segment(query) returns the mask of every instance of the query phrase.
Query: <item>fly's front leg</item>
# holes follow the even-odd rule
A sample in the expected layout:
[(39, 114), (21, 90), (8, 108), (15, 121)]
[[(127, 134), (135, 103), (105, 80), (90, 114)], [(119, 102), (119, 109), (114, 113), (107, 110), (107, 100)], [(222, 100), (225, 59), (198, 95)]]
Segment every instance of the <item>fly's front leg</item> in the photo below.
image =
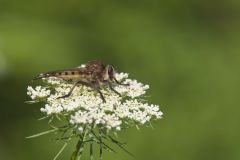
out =
[(113, 88), (111, 83), (109, 82), (108, 81), (108, 85), (111, 90), (120, 96), (122, 95)]
[(125, 84), (121, 83), (114, 77), (113, 79), (115, 82), (116, 83), (119, 85), (128, 86), (129, 86), (129, 84)]

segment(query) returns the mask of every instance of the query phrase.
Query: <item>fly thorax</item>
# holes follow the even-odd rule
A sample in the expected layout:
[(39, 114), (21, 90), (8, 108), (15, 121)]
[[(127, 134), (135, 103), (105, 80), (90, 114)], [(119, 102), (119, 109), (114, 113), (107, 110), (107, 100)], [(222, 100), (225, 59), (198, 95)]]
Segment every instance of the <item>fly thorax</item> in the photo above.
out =
[(108, 80), (109, 78), (108, 69), (105, 69), (103, 77), (104, 80)]
[(114, 78), (115, 74), (115, 70), (113, 66), (111, 65), (107, 65), (106, 68), (105, 75), (105, 79), (103, 80), (108, 80), (108, 79), (112, 80)]

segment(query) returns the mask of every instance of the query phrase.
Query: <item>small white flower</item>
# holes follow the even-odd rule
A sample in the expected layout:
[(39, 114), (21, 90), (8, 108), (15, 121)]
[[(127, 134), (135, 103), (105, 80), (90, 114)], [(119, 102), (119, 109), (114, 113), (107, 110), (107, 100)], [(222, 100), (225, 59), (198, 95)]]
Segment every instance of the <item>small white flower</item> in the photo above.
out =
[(78, 129), (81, 134), (83, 132), (83, 128), (81, 127), (78, 128)]
[(124, 79), (128, 78), (128, 73), (118, 73), (120, 74), (116, 74), (115, 76), (117, 80), (122, 81)]
[(43, 98), (49, 96), (51, 91), (47, 89), (40, 86), (35, 87), (35, 89), (34, 89), (30, 86), (28, 86), (27, 91), (27, 96), (28, 94), (31, 98), (32, 99), (34, 100), (38, 98)]
[(130, 85), (126, 86), (121, 85), (113, 87), (118, 91), (118, 92), (122, 94), (126, 94), (128, 96), (132, 98), (135, 98), (140, 96), (146, 93), (146, 90), (150, 88), (149, 87), (148, 85), (143, 85), (142, 83), (138, 83), (136, 80), (126, 79), (127, 80), (123, 81), (124, 84), (128, 84)]

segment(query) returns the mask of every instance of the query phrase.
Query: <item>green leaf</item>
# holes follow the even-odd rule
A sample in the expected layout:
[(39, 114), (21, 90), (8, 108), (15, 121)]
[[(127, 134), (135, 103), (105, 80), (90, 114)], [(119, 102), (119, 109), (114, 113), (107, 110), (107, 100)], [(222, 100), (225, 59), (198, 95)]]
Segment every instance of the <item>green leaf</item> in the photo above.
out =
[(56, 160), (66, 147), (68, 144), (68, 142), (66, 142), (57, 154), (54, 158), (53, 160)]
[(25, 137), (28, 139), (37, 137), (47, 134), (57, 131), (59, 129), (55, 128), (57, 129), (54, 129), (42, 132), (31, 136)]
[(119, 142), (110, 136), (108, 136), (110, 140), (114, 143), (125, 152), (129, 155), (133, 157), (134, 159), (135, 157), (135, 155), (134, 155), (126, 149), (123, 147), (124, 143)]
[(99, 144), (103, 145), (103, 147), (104, 147), (109, 151), (115, 152), (115, 150), (113, 149), (101, 140), (99, 139), (101, 138), (97, 136), (94, 131), (91, 131), (93, 135), (96, 139), (93, 138), (94, 141)]
[[(102, 142), (103, 147), (102, 145), (102, 147), (106, 150), (110, 152), (112, 152), (116, 153), (116, 151), (106, 144)], [(100, 145), (100, 142), (96, 139), (93, 138), (93, 141)]]
[(40, 121), (48, 118), (50, 116), (45, 116), (38, 119)]
[(23, 103), (30, 104), (34, 104), (39, 102), (37, 101), (26, 101)]

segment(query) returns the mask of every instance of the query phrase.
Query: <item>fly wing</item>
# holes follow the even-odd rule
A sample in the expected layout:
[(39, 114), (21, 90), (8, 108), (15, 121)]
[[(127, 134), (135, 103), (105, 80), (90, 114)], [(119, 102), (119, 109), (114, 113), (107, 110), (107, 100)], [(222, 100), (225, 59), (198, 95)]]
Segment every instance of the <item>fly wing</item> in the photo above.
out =
[(64, 80), (68, 80), (77, 81), (77, 80), (90, 81), (102, 80), (103, 74), (105, 69), (105, 65), (98, 61), (91, 61), (76, 68), (72, 68), (63, 70), (52, 71), (40, 74), (33, 79), (34, 80), (50, 77), (55, 77), (60, 78)]

